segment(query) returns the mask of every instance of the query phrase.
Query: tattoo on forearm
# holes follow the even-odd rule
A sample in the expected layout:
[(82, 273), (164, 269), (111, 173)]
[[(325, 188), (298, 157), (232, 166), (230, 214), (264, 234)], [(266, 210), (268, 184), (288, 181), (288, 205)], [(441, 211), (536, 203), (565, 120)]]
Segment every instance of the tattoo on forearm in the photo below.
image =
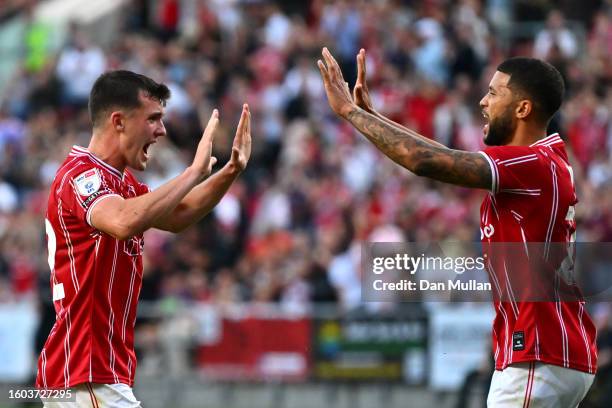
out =
[(409, 129), (401, 129), (358, 108), (350, 112), (347, 119), (353, 126), (363, 134), (382, 152), (397, 163), (418, 175), (453, 184), (462, 186), (487, 189), (491, 188), (491, 171), (487, 160), (479, 153), (461, 151), (435, 145), (427, 141), (425, 137)]

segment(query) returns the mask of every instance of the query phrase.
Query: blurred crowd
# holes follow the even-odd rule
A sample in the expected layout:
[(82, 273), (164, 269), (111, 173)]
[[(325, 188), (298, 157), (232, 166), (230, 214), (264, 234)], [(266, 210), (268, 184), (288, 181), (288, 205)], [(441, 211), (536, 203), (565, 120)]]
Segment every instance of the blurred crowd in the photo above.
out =
[[(562, 72), (567, 84), (566, 102), (550, 127), (570, 144), (581, 204), (577, 206), (578, 241), (612, 241), (612, 3), (586, 2), (577, 20), (565, 21), (564, 13), (572, 12), (548, 2), (481, 1), (477, 0), (367, 1), (160, 0), (156, 2), (128, 1), (121, 32), (111, 44), (100, 46), (84, 27), (72, 24), (65, 46), (56, 54), (37, 54), (36, 64), (25, 64), (6, 90), (0, 109), (0, 301), (28, 295), (50, 303), (44, 224), (48, 187), (72, 144), (87, 146), (92, 131), (85, 106), (92, 83), (105, 70), (122, 68), (136, 71), (168, 84), (173, 94), (166, 109), (167, 138), (153, 147), (149, 168), (137, 176), (153, 188), (181, 172), (191, 160), (205, 120), (215, 106), (220, 109), (222, 124), (215, 140), (214, 154), (223, 164), (228, 158), (242, 102), (250, 104), (253, 120), (253, 154), (247, 170), (208, 217), (179, 236), (152, 230), (145, 235), (145, 269), (141, 299), (175, 302), (206, 301), (222, 305), (238, 302), (275, 302), (291, 308), (318, 302), (338, 302), (345, 311), (361, 305), (360, 278), (360, 244), (369, 241), (479, 241), (478, 210), (484, 193), (424, 180), (393, 164), (329, 110), (316, 64), (321, 48), (326, 45), (338, 59), (349, 84), (356, 76), (355, 55), (362, 46), (367, 52), (368, 81), (376, 108), (387, 116), (450, 147), (475, 151), (482, 148), (482, 123), (479, 102), (498, 63), (512, 55), (530, 55), (548, 60)], [(518, 27), (534, 32), (527, 36)]]

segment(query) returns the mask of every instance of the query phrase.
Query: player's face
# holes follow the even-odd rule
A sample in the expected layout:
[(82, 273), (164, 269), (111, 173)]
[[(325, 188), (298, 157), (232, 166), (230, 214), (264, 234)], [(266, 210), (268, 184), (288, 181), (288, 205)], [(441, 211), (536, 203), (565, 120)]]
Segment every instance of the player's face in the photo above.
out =
[(152, 144), (156, 143), (158, 138), (166, 135), (166, 130), (162, 120), (164, 112), (164, 109), (160, 101), (147, 97), (141, 93), (140, 98), (141, 106), (127, 113), (125, 119), (125, 127), (122, 134), (120, 146), (127, 166), (137, 170), (145, 170), (150, 155), (150, 149)]
[(516, 128), (516, 122), (514, 112), (516, 103), (512, 91), (507, 86), (510, 76), (502, 72), (496, 71), (489, 85), (489, 89), (487, 93), (480, 102), (483, 115), (487, 122), (483, 127), (484, 139), (485, 145), (494, 146), (504, 145), (510, 142)]

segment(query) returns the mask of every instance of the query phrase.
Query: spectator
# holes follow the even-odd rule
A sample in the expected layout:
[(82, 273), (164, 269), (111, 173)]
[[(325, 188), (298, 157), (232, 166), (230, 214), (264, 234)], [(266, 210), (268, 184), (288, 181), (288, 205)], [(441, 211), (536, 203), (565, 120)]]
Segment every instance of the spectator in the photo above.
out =
[(548, 15), (545, 28), (536, 35), (534, 47), (534, 57), (542, 59), (548, 59), (553, 51), (557, 48), (564, 59), (570, 59), (576, 56), (578, 52), (578, 43), (574, 34), (566, 25), (563, 14), (558, 10), (553, 10)]
[(70, 37), (67, 45), (60, 54), (57, 66), (57, 72), (58, 78), (62, 81), (64, 88), (64, 94), (65, 102), (69, 105), (77, 107), (82, 107), (86, 106), (88, 100), (89, 92), (96, 78), (104, 72), (106, 68), (106, 58), (101, 49), (96, 46), (91, 44), (85, 32), (74, 23), (70, 28)]

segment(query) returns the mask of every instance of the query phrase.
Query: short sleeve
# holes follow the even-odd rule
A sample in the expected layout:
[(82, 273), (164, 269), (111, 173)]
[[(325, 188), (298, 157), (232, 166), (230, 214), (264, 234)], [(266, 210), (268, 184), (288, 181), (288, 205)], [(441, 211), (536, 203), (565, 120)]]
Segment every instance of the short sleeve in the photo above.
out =
[(545, 164), (541, 153), (535, 147), (521, 146), (494, 146), (486, 149), (480, 152), (487, 160), (491, 168), (492, 178), (492, 182), (491, 191), (496, 194), (502, 192), (514, 193), (526, 195), (539, 195), (544, 181), (543, 179), (546, 173)]
[(62, 200), (76, 217), (84, 221), (91, 225), (90, 219), (92, 210), (98, 203), (107, 198), (113, 196), (121, 196), (109, 180), (109, 175), (99, 168), (92, 165), (81, 165), (72, 174), (68, 175), (69, 178), (60, 192)]

